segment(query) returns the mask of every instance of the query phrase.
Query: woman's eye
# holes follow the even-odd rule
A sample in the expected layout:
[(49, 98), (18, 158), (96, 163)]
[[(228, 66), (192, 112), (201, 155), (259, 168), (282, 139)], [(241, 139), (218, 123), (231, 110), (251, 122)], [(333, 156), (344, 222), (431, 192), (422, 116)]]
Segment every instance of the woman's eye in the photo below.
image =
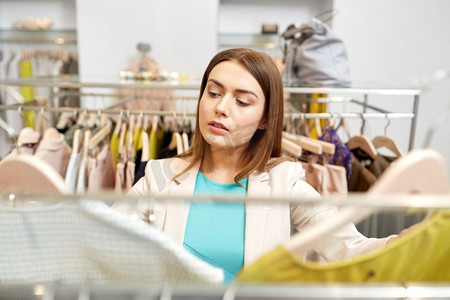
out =
[(211, 97), (219, 97), (220, 95), (220, 93), (211, 91), (208, 92)]
[(246, 102), (239, 99), (236, 99), (236, 101), (240, 106), (244, 106), (245, 107), (250, 105), (250, 104)]

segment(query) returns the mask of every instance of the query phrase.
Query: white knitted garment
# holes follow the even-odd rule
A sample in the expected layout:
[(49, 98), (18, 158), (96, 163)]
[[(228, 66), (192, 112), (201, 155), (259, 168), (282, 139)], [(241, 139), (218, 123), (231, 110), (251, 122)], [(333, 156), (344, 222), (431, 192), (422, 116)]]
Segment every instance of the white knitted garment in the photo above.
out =
[(71, 202), (66, 201), (56, 204), (18, 205), (14, 207), (0, 206), (0, 283), (9, 284), (51, 284), (90, 285), (131, 284), (135, 285), (172, 283), (191, 284), (221, 284), (223, 280), (222, 270), (212, 266), (192, 255), (159, 230), (141, 221), (133, 220), (99, 201), (82, 200)]

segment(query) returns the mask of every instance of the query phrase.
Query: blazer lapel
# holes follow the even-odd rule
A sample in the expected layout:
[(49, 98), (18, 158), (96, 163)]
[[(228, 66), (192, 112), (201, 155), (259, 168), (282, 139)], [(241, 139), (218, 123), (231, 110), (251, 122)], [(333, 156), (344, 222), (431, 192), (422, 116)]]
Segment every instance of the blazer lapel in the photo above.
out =
[(259, 174), (253, 174), (249, 176), (247, 197), (250, 198), (246, 203), (245, 241), (245, 245), (244, 264), (247, 265), (255, 260), (259, 255), (264, 243), (264, 234), (266, 230), (266, 222), (269, 202), (265, 201), (259, 201), (255, 199), (259, 197), (263, 198), (267, 198), (270, 194), (271, 189), (269, 183), (269, 177), (267, 172)]
[[(175, 180), (171, 180), (168, 184), (167, 189), (166, 214), (165, 219), (164, 232), (170, 236), (181, 244), (183, 243), (186, 225), (189, 213), (190, 201), (181, 199), (180, 196), (191, 197), (193, 196), (196, 180), (200, 165), (200, 163), (198, 163), (190, 170)], [(174, 168), (176, 173), (181, 172), (186, 165), (184, 162), (179, 164), (175, 164)], [(174, 198), (169, 198), (174, 195)]]
[(266, 172), (249, 177), (248, 193), (247, 195), (250, 199), (246, 204), (245, 252), (244, 259), (244, 265), (247, 266), (253, 262), (261, 256), (281, 243), (289, 239), (290, 233), (290, 215), (289, 202), (279, 202), (264, 200), (258, 201), (256, 198), (260, 197), (264, 199), (275, 197), (286, 197), (289, 195), (288, 186), (285, 184), (287, 180), (285, 173), (275, 174), (271, 170), (270, 174)]

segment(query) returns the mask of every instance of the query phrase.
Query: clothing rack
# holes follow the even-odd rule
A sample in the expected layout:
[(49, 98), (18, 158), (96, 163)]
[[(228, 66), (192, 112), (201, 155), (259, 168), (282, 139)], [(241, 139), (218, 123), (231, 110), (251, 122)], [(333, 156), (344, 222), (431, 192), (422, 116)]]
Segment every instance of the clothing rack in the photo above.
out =
[[(421, 91), (420, 89), (390, 88), (350, 88), (328, 87), (284, 87), (285, 93), (298, 94), (324, 94), (328, 95), (327, 100), (320, 96), (318, 101), (327, 102), (332, 102), (341, 101), (354, 103), (362, 107), (362, 115), (357, 113), (348, 115), (345, 117), (362, 119), (369, 118), (381, 118), (390, 120), (394, 118), (411, 119), (408, 150), (412, 150), (414, 146), (414, 141), (417, 122), (418, 107)], [(83, 82), (76, 77), (65, 77), (54, 79), (23, 78), (16, 80), (9, 80), (0, 82), (2, 84), (10, 86), (23, 86), (46, 87), (50, 88), (50, 97), (56, 97), (53, 88), (67, 88), (78, 89), (87, 88), (90, 90), (97, 88), (145, 90), (149, 89), (154, 90), (162, 90), (183, 91), (186, 95), (181, 97), (174, 95), (174, 99), (197, 99), (200, 83), (199, 81), (178, 81), (164, 82), (150, 81), (146, 82), (142, 81), (120, 81), (116, 78), (106, 82), (96, 81)], [(391, 112), (372, 104), (368, 103), (370, 96), (405, 96), (412, 97), (413, 102), (411, 111)], [(324, 119), (332, 117), (330, 112), (323, 115), (310, 115), (306, 114), (302, 117), (309, 118), (319, 118)], [(380, 115), (368, 114), (368, 109), (376, 111)], [(334, 117), (344, 117), (346, 113), (338, 114), (334, 113)], [(357, 100), (358, 95), (363, 100)]]
[[(145, 286), (139, 285), (127, 286), (118, 284), (97, 286), (88, 285), (84, 286), (70, 286), (59, 284), (38, 284), (34, 285), (14, 284), (0, 284), (0, 298), (25, 299), (35, 299), (39, 296), (43, 299), (114, 299), (237, 299), (342, 299), (368, 298), (387, 299), (448, 298), (450, 294), (450, 285), (446, 283), (414, 283), (404, 282), (361, 284), (337, 283), (330, 284), (323, 282), (312, 284), (299, 283), (293, 284), (270, 283), (266, 284), (248, 284), (235, 282), (228, 285), (219, 286), (191, 285), (172, 283)], [(432, 208), (450, 209), (449, 195), (397, 195), (352, 195), (323, 198), (323, 202), (336, 204), (338, 206), (382, 207), (383, 209)], [(27, 205), (38, 205), (53, 204), (66, 201), (70, 202), (86, 199), (95, 200), (111, 203), (118, 199), (128, 201), (139, 201), (137, 197), (128, 196), (126, 200), (120, 195), (105, 195), (63, 196), (47, 195), (49, 196), (0, 194), (0, 205), (11, 207)], [(287, 201), (287, 199), (250, 199), (245, 201)], [(171, 196), (167, 201), (185, 201), (186, 197)], [(308, 199), (295, 199), (308, 205)], [(152, 197), (148, 201), (164, 198)], [(217, 200), (221, 197), (203, 197), (209, 199), (213, 198)], [(202, 200), (201, 195), (194, 200)]]
[[(47, 112), (62, 113), (72, 112), (74, 115), (82, 113), (89, 114), (95, 113), (96, 114), (102, 114), (115, 115), (119, 114), (130, 115), (142, 115), (140, 114), (163, 116), (184, 116), (195, 117), (197, 113), (193, 112), (165, 111), (135, 110), (112, 109), (117, 106), (116, 104), (105, 109), (89, 109), (66, 107), (29, 106), (26, 103), (21, 105), (0, 105), (0, 111), (5, 110), (34, 111), (43, 113)], [(414, 113), (334, 113), (296, 113), (284, 113), (284, 118), (303, 119), (320, 119), (343, 118), (366, 119), (410, 119), (414, 118)], [(128, 102), (134, 98), (126, 98), (124, 101)], [(119, 105), (123, 104), (122, 101)]]

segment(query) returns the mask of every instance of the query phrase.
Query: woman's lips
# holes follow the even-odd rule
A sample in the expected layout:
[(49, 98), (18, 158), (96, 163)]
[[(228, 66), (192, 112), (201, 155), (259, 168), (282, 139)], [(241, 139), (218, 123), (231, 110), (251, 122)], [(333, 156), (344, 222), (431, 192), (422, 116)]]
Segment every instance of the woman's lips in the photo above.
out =
[(218, 133), (224, 133), (229, 131), (227, 127), (221, 123), (220, 122), (212, 121), (208, 123), (209, 127), (210, 127), (211, 131)]

